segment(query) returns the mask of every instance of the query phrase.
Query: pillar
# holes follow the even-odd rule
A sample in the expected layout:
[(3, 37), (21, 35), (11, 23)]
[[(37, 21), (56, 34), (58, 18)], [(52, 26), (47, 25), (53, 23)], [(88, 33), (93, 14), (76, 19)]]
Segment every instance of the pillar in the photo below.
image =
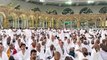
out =
[(51, 27), (54, 28), (54, 18), (52, 18), (51, 23)]
[(80, 26), (80, 21), (81, 20), (77, 19), (77, 27), (79, 30)]

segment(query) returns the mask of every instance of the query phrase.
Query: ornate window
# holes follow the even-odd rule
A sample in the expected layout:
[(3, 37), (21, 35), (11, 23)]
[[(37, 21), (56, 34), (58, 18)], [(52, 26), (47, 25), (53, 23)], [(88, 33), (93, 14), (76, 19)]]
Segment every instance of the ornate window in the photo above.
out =
[(74, 11), (73, 10), (69, 8), (65, 8), (62, 13), (63, 15), (70, 14), (74, 14)]
[(90, 9), (91, 8), (86, 7), (84, 7), (84, 8), (80, 10), (80, 14), (89, 14), (94, 12)]
[(14, 9), (20, 10), (20, 5), (17, 5)]
[(57, 15), (58, 14), (56, 10), (52, 10), (51, 12), (51, 10), (47, 10), (46, 13), (48, 14), (52, 14)]
[(102, 7), (99, 11), (99, 13), (104, 13), (102, 14), (107, 13), (107, 7)]
[(37, 11), (41, 12), (39, 8), (38, 7), (36, 8), (30, 9), (35, 12)]

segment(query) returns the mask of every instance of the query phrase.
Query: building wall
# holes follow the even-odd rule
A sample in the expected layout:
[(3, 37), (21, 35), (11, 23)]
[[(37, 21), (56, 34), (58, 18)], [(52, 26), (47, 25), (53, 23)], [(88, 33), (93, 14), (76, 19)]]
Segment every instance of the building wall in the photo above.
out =
[(89, 7), (93, 12), (94, 13), (98, 14), (100, 9), (103, 7), (107, 6), (107, 5), (93, 6), (74, 6), (66, 7), (52, 6), (42, 5), (38, 5), (30, 3), (17, 0), (0, 0), (0, 4), (2, 4), (6, 5), (10, 3), (11, 1), (14, 6), (13, 6), (14, 8), (16, 4), (17, 7), (17, 5), (21, 5), (21, 9), (24, 10), (25, 10), (29, 11), (30, 9), (38, 7), (42, 12), (44, 12), (48, 10), (55, 10), (59, 13), (57, 14), (61, 14), (63, 10), (63, 9), (67, 8), (71, 8), (74, 12), (76, 14), (78, 14), (82, 8), (87, 7)]
[(10, 3), (12, 1), (10, 0), (0, 0), (0, 5), (6, 5)]
[(103, 7), (107, 6), (107, 5), (93, 6), (74, 6), (66, 7), (52, 6), (42, 5), (38, 5), (30, 3), (20, 1), (16, 1), (13, 3), (21, 5), (21, 8), (25, 10), (29, 10), (36, 7), (39, 7), (41, 11), (46, 12), (44, 11), (51, 10), (57, 10), (58, 13), (61, 14), (63, 10), (63, 9), (67, 8), (71, 8), (74, 12), (76, 14), (78, 14), (82, 8), (87, 7), (89, 7), (93, 12), (94, 13), (99, 13), (99, 10)]

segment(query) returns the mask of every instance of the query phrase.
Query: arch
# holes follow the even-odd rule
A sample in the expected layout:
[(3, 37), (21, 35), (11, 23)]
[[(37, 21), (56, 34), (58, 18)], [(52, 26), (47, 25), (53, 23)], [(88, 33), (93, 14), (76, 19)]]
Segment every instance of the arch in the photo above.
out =
[(41, 10), (37, 7), (30, 9), (34, 12), (39, 11), (37, 12), (41, 12)]
[(103, 13), (103, 14), (107, 13), (107, 7), (102, 7), (99, 11), (99, 13)]
[(65, 8), (62, 12), (63, 15), (70, 14), (74, 14), (74, 11), (70, 8)]
[(6, 16), (4, 12), (0, 12), (1, 16), (2, 14), (5, 19), (6, 17)]
[(58, 25), (59, 23), (59, 28), (64, 28), (64, 19), (61, 17), (59, 17), (58, 20), (59, 20)]
[(57, 10), (47, 10), (46, 13), (49, 14), (57, 15), (57, 13), (58, 15)]
[(25, 14), (21, 14), (19, 17), (18, 22), (19, 20), (19, 28), (26, 28), (28, 26), (28, 22), (27, 15)]
[(82, 14), (89, 14), (94, 12), (88, 7), (85, 7), (81, 9), (79, 13)]
[(88, 25), (87, 24), (88, 19), (87, 21), (86, 18), (81, 17), (80, 24), (80, 28), (87, 28)]
[(102, 21), (101, 17), (99, 17), (95, 20), (95, 24), (96, 28), (101, 28), (102, 22)]
[(28, 21), (28, 27), (34, 28), (35, 20), (35, 16), (34, 15), (30, 15)]
[(64, 22), (64, 27), (67, 28), (71, 28), (71, 26), (72, 22), (70, 18), (66, 18), (66, 20)]
[(9, 16), (13, 16), (11, 17), (15, 20), (18, 19), (18, 15), (15, 13), (10, 13)]
[(17, 22), (18, 18), (18, 15), (15, 13), (10, 13), (8, 17), (9, 27), (12, 27), (17, 28), (18, 26), (18, 20)]
[(0, 18), (0, 28), (6, 27), (5, 28), (9, 25), (6, 24), (6, 16), (4, 12), (0, 12), (1, 17)]
[(49, 17), (45, 17), (44, 24), (44, 28), (48, 28), (48, 25), (49, 21), (48, 23)]
[(37, 29), (39, 27), (40, 28), (42, 24), (42, 16), (38, 16), (37, 23)]
[(21, 14), (19, 17), (22, 19), (25, 19), (23, 20), (27, 19), (27, 16), (25, 14)]
[(74, 17), (71, 22), (73, 23), (71, 23), (72, 27), (72, 28), (76, 29), (78, 24), (78, 18)]

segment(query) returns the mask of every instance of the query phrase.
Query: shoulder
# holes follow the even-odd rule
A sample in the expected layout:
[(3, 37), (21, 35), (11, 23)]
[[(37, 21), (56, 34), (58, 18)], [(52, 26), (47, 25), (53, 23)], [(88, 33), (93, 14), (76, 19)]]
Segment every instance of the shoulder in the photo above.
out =
[(7, 56), (8, 55), (4, 52), (2, 52), (3, 56)]
[(2, 56), (3, 60), (8, 60), (8, 57), (6, 53), (4, 52), (2, 52), (3, 58)]
[(55, 60), (54, 57), (51, 59), (49, 60)]
[(28, 57), (27, 60), (30, 60), (30, 57)]

